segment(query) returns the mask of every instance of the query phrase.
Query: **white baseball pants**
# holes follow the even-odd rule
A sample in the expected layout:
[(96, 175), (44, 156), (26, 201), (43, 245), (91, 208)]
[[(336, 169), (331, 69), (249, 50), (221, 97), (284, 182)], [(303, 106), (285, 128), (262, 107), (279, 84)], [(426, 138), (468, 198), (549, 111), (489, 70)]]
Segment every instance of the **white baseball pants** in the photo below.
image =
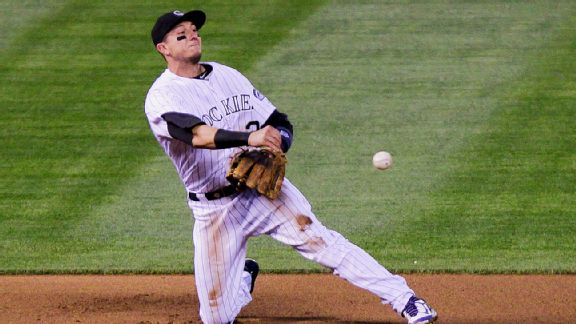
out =
[(367, 253), (347, 240), (342, 235), (323, 226), (312, 212), (310, 204), (295, 186), (285, 179), (280, 197), (275, 200), (271, 200), (252, 191), (246, 191), (232, 196), (210, 201), (189, 201), (195, 220), (193, 235), (195, 278), (200, 305), (200, 315), (203, 323), (228, 323), (234, 320), (243, 306), (247, 305), (252, 298), (249, 292), (251, 277), (243, 271), (247, 250), (247, 241), (250, 237), (266, 234), (283, 243), (291, 246), (303, 256), (333, 270), (334, 274), (361, 288), (368, 290), (378, 296), (384, 304), (390, 304), (399, 313), (414, 293), (409, 287), (403, 277), (392, 274)]

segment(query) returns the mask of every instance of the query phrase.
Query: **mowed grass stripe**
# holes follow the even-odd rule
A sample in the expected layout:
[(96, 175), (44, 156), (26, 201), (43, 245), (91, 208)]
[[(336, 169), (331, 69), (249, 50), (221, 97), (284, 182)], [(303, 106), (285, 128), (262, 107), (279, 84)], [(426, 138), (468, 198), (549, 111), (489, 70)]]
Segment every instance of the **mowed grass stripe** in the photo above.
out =
[[(456, 167), (435, 195), (436, 208), (430, 211), (428, 222), (435, 224), (430, 230), (430, 239), (424, 251), (432, 256), (431, 266), (449, 271), (472, 268), (479, 272), (527, 272), (576, 273), (576, 188), (576, 149), (576, 64), (574, 60), (576, 53), (576, 19), (572, 18), (561, 24), (554, 35), (535, 56), (523, 76), (492, 94), (499, 100), (499, 105), (478, 136), (471, 139), (465, 150), (458, 153)], [(417, 228), (425, 225), (420, 223), (410, 225)]]
[(138, 144), (148, 140), (137, 109), (141, 106), (141, 97), (145, 92), (144, 87), (138, 85), (140, 78), (154, 75), (140, 66), (133, 66), (131, 62), (138, 61), (142, 56), (146, 38), (140, 33), (148, 24), (139, 24), (131, 18), (141, 16), (137, 7), (116, 7), (100, 2), (70, 2), (58, 14), (40, 22), (35, 28), (27, 30), (4, 54), (12, 59), (2, 75), (3, 86), (0, 95), (5, 114), (2, 124), (3, 153), (5, 160), (2, 177), (5, 184), (2, 194), (2, 267), (8, 271), (23, 271), (48, 268), (73, 250), (83, 253), (97, 246), (105, 246), (106, 242), (97, 242), (93, 245), (82, 244), (82, 240), (66, 234), (66, 230), (114, 193), (114, 187), (133, 172), (132, 167), (142, 161), (141, 157), (153, 152), (150, 148)]
[[(191, 4), (183, 1), (166, 3), (142, 4), (136, 1), (111, 4), (104, 1), (70, 3), (57, 15), (28, 30), (2, 55), (7, 58), (17, 53), (10, 65), (2, 66), (0, 98), (6, 117), (2, 122), (3, 157), (6, 163), (2, 169), (3, 184), (1, 201), (0, 236), (2, 272), (169, 272), (190, 270), (190, 216), (182, 213), (185, 202), (182, 189), (171, 166), (151, 136), (143, 112), (143, 101), (149, 85), (165, 66), (162, 60), (154, 51), (148, 35), (155, 18), (161, 13), (176, 8), (187, 10)], [(203, 34), (215, 48), (206, 52), (205, 59), (233, 62), (245, 68), (281, 39), (289, 29), (320, 5), (322, 1), (287, 4), (281, 1), (246, 2), (241, 10), (225, 2), (214, 1), (201, 4), (210, 17)], [(167, 203), (155, 201), (157, 192), (172, 199)], [(261, 28), (266, 28), (266, 36), (259, 36)], [(134, 175), (144, 180), (131, 181)]]
[(36, 25), (38, 21), (55, 14), (59, 10), (67, 3), (65, 1), (51, 0), (3, 0), (0, 4), (0, 53), (10, 47), (10, 43), (25, 30)]
[[(271, 49), (268, 42), (259, 53), (268, 55), (247, 73), (270, 99), (289, 114), (297, 127), (296, 143), (290, 154), (289, 176), (311, 199), (319, 216), (329, 225), (344, 233), (393, 269), (407, 271), (466, 269), (472, 271), (494, 267), (489, 258), (495, 252), (487, 249), (475, 254), (454, 247), (459, 234), (442, 232), (441, 205), (454, 198), (443, 199), (436, 194), (449, 195), (452, 181), (444, 181), (454, 171), (469, 176), (459, 160), (468, 145), (487, 132), (491, 115), (503, 105), (502, 96), (496, 94), (504, 84), (522, 77), (538, 62), (534, 58), (565, 25), (561, 24), (572, 11), (572, 2), (501, 3), (494, 1), (478, 3), (443, 2), (423, 3), (409, 1), (394, 3), (370, 2), (354, 3), (334, 2), (291, 31), (291, 39)], [(152, 157), (126, 162), (125, 169), (142, 176), (121, 185), (127, 177), (101, 174), (110, 193), (95, 189), (96, 197), (85, 215), (73, 209), (62, 215), (78, 215), (55, 222), (56, 217), (30, 217), (26, 215), (43, 216), (62, 200), (41, 197), (41, 193), (59, 193), (50, 180), (36, 190), (33, 186), (40, 177), (22, 187), (29, 172), (19, 177), (10, 172), (38, 168), (39, 158), (28, 152), (11, 161), (2, 177), (8, 185), (2, 193), (2, 246), (1, 263), (12, 272), (73, 271), (84, 272), (145, 271), (189, 271), (189, 265), (181, 260), (189, 251), (187, 232), (190, 226), (180, 187), (170, 166), (159, 151), (145, 127), (138, 128), (137, 155)], [(252, 244), (251, 253), (260, 259), (267, 271), (300, 271), (315, 268), (285, 248), (260, 240)], [(230, 39), (221, 37), (220, 52), (207, 52), (205, 58), (250, 65), (243, 47), (230, 54)], [(370, 157), (376, 148), (390, 150), (396, 157), (396, 167), (385, 173), (376, 173), (370, 166)], [(130, 63), (151, 74), (138, 76), (150, 81), (163, 63), (151, 53), (131, 58)], [(11, 130), (12, 123), (5, 123), (2, 139), (19, 147), (25, 143), (6, 135), (24, 126), (24, 135), (34, 134), (23, 121)], [(51, 61), (56, 62), (55, 56), (25, 54), (21, 63), (34, 62), (41, 67)], [(543, 264), (552, 265), (545, 248), (529, 255)], [(454, 240), (426, 239), (430, 229), (440, 229), (440, 234), (455, 236)], [(154, 218), (173, 206), (182, 206), (166, 218)], [(6, 92), (0, 92), (3, 108), (13, 104)], [(54, 105), (65, 102), (62, 96), (48, 96)], [(131, 117), (142, 118), (140, 100), (134, 113)], [(149, 17), (156, 17), (158, 8), (146, 7)], [(14, 79), (16, 74), (1, 74), (11, 77), (2, 80), (3, 86)], [(37, 106), (36, 97), (18, 96)], [(61, 212), (75, 205), (69, 202), (59, 206)], [(7, 155), (21, 152), (8, 145)], [(152, 256), (181, 246), (171, 254)], [(148, 39), (139, 35), (142, 46), (148, 46)], [(93, 57), (87, 56), (84, 64), (94, 64)], [(62, 127), (70, 124), (57, 124), (54, 128), (65, 133)], [(31, 240), (24, 234), (41, 233)], [(57, 244), (41, 245), (60, 237)], [(150, 201), (158, 196), (168, 198), (157, 202)], [(148, 84), (135, 86), (144, 92)], [(20, 114), (13, 120), (22, 120), (27, 114)], [(119, 129), (117, 125), (111, 124), (107, 130)], [(101, 15), (108, 12), (97, 4)], [(152, 225), (162, 229), (158, 232), (151, 231)], [(74, 192), (64, 190), (59, 197)], [(229, 32), (241, 27), (230, 25)], [(130, 254), (141, 246), (141, 253)], [(10, 114), (26, 109), (13, 109)], [(145, 222), (139, 216), (146, 213)]]
[[(300, 30), (291, 41), (259, 63), (255, 81), (269, 87), (262, 90), (290, 115), (296, 126), (296, 143), (289, 155), (289, 176), (311, 199), (317, 213), (325, 223), (343, 233), (392, 269), (399, 271), (485, 271), (488, 262), (491, 271), (510, 271), (511, 267), (503, 258), (489, 260), (484, 253), (494, 255), (495, 251), (480, 249), (477, 254), (472, 243), (468, 250), (451, 247), (460, 240), (474, 240), (475, 232), (460, 233), (457, 225), (445, 227), (450, 218), (441, 217), (443, 208), (456, 196), (461, 194), (455, 181), (450, 191), (444, 191), (446, 179), (458, 171), (466, 178), (475, 175), (477, 170), (459, 170), (463, 154), (469, 160), (484, 160), (488, 152), (470, 152), (469, 146), (491, 132), (493, 114), (497, 114), (510, 93), (500, 91), (504, 85), (514, 84), (510, 91), (525, 91), (525, 85), (516, 81), (530, 77), (530, 73), (546, 73), (546, 66), (533, 69), (549, 52), (541, 53), (550, 46), (564, 48), (567, 44), (550, 41), (571, 30), (566, 22), (574, 8), (572, 2), (516, 2), (484, 1), (480, 3), (443, 1), (425, 3), (409, 1), (391, 3), (375, 2), (349, 3), (339, 2), (323, 9), (302, 28), (310, 35), (304, 39)], [(268, 271), (319, 270), (315, 266), (266, 237), (252, 244), (252, 252)], [(395, 167), (383, 173), (376, 172), (369, 163), (373, 152), (382, 149), (390, 151), (395, 155)], [(523, 256), (530, 260), (541, 258), (544, 254), (537, 250), (528, 250)], [(482, 221), (480, 231), (489, 231), (492, 223)], [(507, 168), (506, 161), (499, 161), (493, 168)], [(555, 268), (552, 255), (547, 261), (547, 269)], [(486, 200), (479, 213), (491, 204)], [(524, 235), (524, 240), (533, 237), (533, 232)], [(446, 217), (459, 218), (457, 212)], [(278, 74), (265, 74), (274, 69)], [(436, 231), (443, 235), (439, 240)]]

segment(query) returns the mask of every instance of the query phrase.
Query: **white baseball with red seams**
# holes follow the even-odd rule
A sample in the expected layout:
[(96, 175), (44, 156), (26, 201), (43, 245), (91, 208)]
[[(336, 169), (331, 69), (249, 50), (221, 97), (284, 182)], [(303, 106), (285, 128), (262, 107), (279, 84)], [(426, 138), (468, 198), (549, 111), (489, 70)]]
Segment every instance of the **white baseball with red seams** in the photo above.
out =
[(375, 153), (372, 160), (373, 162), (374, 167), (380, 170), (385, 170), (391, 167), (392, 165), (392, 158), (391, 154), (385, 151), (382, 151)]

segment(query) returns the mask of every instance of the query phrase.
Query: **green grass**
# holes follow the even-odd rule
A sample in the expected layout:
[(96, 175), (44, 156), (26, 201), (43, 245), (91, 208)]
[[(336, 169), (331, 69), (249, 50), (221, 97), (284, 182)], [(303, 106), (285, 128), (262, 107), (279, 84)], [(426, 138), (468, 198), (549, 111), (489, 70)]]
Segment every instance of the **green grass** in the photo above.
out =
[[(289, 155), (288, 176), (312, 202), (315, 212), (326, 225), (339, 231), (394, 271), (576, 273), (575, 141), (576, 7), (571, 1), (438, 1), (340, 1), (324, 2), (242, 1), (242, 8), (216, 0), (202, 3), (209, 20), (203, 29), (205, 60), (216, 60), (239, 68), (282, 110), (288, 113), (296, 128), (296, 141)], [(0, 273), (41, 272), (189, 272), (192, 264), (191, 222), (182, 187), (172, 167), (151, 136), (143, 112), (143, 100), (149, 85), (163, 68), (162, 60), (153, 50), (148, 34), (156, 15), (174, 8), (188, 9), (189, 3), (71, 1), (47, 2), (32, 9), (24, 3), (3, 4), (1, 18), (9, 19), (25, 9), (30, 16), (11, 29), (3, 22), (0, 52), (1, 161), (0, 214)], [(250, 245), (249, 254), (260, 260), (265, 271), (318, 271), (322, 269), (268, 238), (256, 238)], [(378, 172), (370, 164), (372, 154), (380, 149), (392, 152), (396, 163), (390, 171)]]
[[(573, 234), (576, 227), (576, 209), (574, 204), (576, 177), (576, 152), (573, 147), (576, 142), (576, 75), (576, 63), (571, 58), (576, 52), (576, 35), (573, 28), (571, 33), (557, 36), (534, 56), (535, 62), (516, 80), (512, 81), (494, 94), (499, 100), (496, 110), (483, 127), (480, 134), (469, 141), (464, 149), (456, 154), (455, 169), (432, 196), (434, 201), (443, 203), (429, 213), (427, 222), (444, 226), (434, 226), (428, 248), (436, 268), (457, 269), (464, 262), (469, 263), (478, 271), (493, 271), (497, 270), (530, 272), (535, 271), (574, 272), (576, 256), (576, 238)], [(439, 249), (448, 255), (460, 254), (460, 260), (452, 260), (433, 251)], [(412, 225), (422, 227), (427, 225), (420, 223)], [(450, 237), (452, 233), (459, 233), (458, 237)]]
[[(575, 272), (576, 243), (573, 234), (576, 227), (574, 197), (574, 84), (575, 24), (569, 2), (482, 2), (384, 3), (367, 2), (326, 7), (304, 29), (324, 32), (304, 41), (299, 37), (264, 60), (254, 75), (270, 86), (271, 96), (294, 117), (299, 145), (291, 153), (289, 175), (315, 203), (317, 213), (328, 225), (341, 231), (389, 267), (398, 271), (485, 272)], [(382, 148), (395, 155), (395, 168), (382, 174), (370, 166), (371, 155)], [(277, 251), (271, 259), (279, 258), (298, 269), (317, 269), (297, 257), (287, 257)], [(267, 239), (256, 244), (259, 258), (266, 258), (272, 245)], [(278, 74), (288, 77), (279, 80), (264, 73), (268, 66), (282, 66)], [(340, 26), (332, 30), (322, 26)]]
[(2, 32), (0, 36), (0, 50), (4, 51), (5, 49), (9, 48), (13, 38), (21, 34), (23, 30), (34, 28), (37, 21), (53, 14), (63, 7), (64, 2), (55, 0), (3, 0), (0, 4), (0, 29)]
[[(162, 59), (154, 51), (149, 36), (151, 26), (159, 14), (175, 8), (186, 10), (190, 4), (184, 1), (168, 3), (128, 1), (112, 4), (107, 1), (69, 1), (50, 13), (41, 12), (45, 18), (15, 30), (10, 38), (10, 46), (2, 51), (0, 102), (4, 118), (0, 122), (1, 152), (2, 158), (0, 202), (0, 263), (3, 272), (42, 272), (191, 271), (190, 213), (186, 210), (181, 187), (168, 160), (163, 155), (150, 133), (143, 112), (143, 101), (148, 87), (164, 67)], [(202, 7), (210, 16), (204, 37), (213, 39), (213, 49), (227, 48), (219, 52), (206, 51), (206, 59), (231, 62), (244, 69), (283, 38), (289, 29), (322, 2), (307, 1), (290, 5), (277, 0), (261, 4), (257, 1), (246, 1), (242, 11), (223, 2), (204, 3)], [(130, 180), (136, 175), (152, 178), (142, 185)], [(25, 9), (15, 3), (9, 9), (15, 14)], [(266, 28), (266, 35), (257, 35), (256, 25)], [(173, 180), (168, 187), (158, 182)], [(233, 38), (238, 42), (235, 46), (228, 46)]]

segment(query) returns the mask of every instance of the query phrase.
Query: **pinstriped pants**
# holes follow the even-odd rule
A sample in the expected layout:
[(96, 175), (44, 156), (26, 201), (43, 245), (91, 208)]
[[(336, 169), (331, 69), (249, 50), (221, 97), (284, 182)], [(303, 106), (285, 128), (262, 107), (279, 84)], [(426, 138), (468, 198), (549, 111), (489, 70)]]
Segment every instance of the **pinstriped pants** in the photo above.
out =
[(363, 250), (345, 239), (342, 235), (323, 226), (312, 212), (310, 204), (295, 186), (285, 179), (280, 197), (275, 200), (271, 200), (252, 191), (246, 191), (232, 196), (210, 201), (189, 201), (195, 220), (193, 235), (195, 277), (200, 305), (200, 317), (204, 323), (228, 323), (234, 320), (242, 308), (251, 301), (249, 276), (243, 270), (247, 249), (247, 238), (264, 234), (292, 247), (303, 256), (333, 270), (334, 274), (361, 288), (368, 290), (379, 297), (384, 304), (390, 304), (398, 313), (402, 310), (408, 300), (414, 293), (408, 286), (403, 277), (392, 274)]

